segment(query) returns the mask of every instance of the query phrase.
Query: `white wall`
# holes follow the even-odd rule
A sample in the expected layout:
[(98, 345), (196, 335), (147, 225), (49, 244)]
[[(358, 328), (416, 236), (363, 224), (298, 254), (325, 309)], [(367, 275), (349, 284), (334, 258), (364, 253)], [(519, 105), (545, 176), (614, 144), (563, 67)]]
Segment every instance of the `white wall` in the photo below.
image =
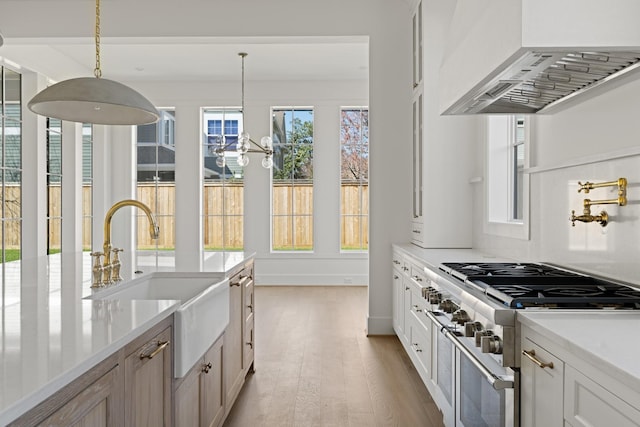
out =
[[(294, 0), (251, 0), (219, 2), (153, 0), (138, 0), (134, 2), (112, 1), (102, 11), (103, 35), (111, 37), (203, 36), (242, 37), (331, 36), (368, 36), (370, 49), (368, 95), (370, 114), (370, 242), (368, 276), (369, 280), (369, 311), (368, 330), (370, 334), (391, 333), (391, 242), (409, 241), (409, 231), (404, 218), (410, 218), (410, 185), (406, 189), (398, 188), (411, 181), (411, 29), (408, 2), (393, 0), (328, 0), (311, 2)], [(35, 1), (5, 0), (2, 7), (3, 31), (15, 37), (86, 37), (93, 34), (93, 21), (85, 19), (93, 13), (91, 2), (68, 0), (41, 0)], [(174, 82), (165, 82), (164, 86), (155, 84), (160, 92), (149, 91), (151, 84), (132, 84), (159, 106), (185, 105), (207, 98), (214, 100), (222, 94), (232, 97), (237, 106), (235, 87), (233, 92)], [(264, 190), (265, 181), (258, 179), (257, 189), (247, 188), (253, 197), (248, 197), (246, 240), (248, 249), (255, 248), (263, 259), (272, 257), (265, 253), (266, 218), (260, 209), (252, 209), (251, 205), (265, 206), (267, 194)], [(322, 271), (341, 275), (343, 258), (334, 251), (332, 238), (323, 235), (320, 239), (313, 272)], [(257, 99), (247, 104), (247, 118), (251, 124), (252, 134), (268, 134), (268, 118)], [(342, 99), (325, 100), (321, 103), (305, 101), (323, 108), (318, 112), (327, 117), (331, 116), (329, 110), (341, 103)], [(264, 274), (283, 273), (282, 257), (273, 263), (264, 263)], [(247, 179), (267, 173), (249, 168)], [(247, 95), (258, 96), (259, 89), (247, 86)], [(163, 99), (157, 93), (178, 94), (179, 98)], [(331, 226), (333, 219), (321, 219), (321, 227)], [(328, 186), (317, 190), (329, 197), (331, 192)], [(354, 283), (362, 277), (353, 277)], [(83, 34), (78, 33), (79, 23)]]
[[(618, 279), (640, 284), (640, 155), (640, 129), (637, 125), (640, 94), (640, 80), (627, 83), (610, 91), (552, 115), (533, 116), (531, 155), (531, 240), (500, 238), (482, 233), (482, 216), (477, 216), (474, 222), (474, 246), (492, 253), (532, 261), (547, 261)], [(587, 195), (578, 192), (578, 181), (602, 182), (615, 180), (625, 176), (629, 182), (627, 206), (601, 205), (592, 207), (592, 214), (597, 214), (603, 209), (609, 213), (611, 223), (604, 228), (595, 223), (578, 223), (572, 228), (569, 218), (572, 210), (582, 214), (582, 202), (585, 197), (593, 200), (617, 198), (616, 188), (595, 189)], [(484, 196), (481, 184), (474, 192), (476, 210), (482, 213)], [(479, 142), (476, 168), (483, 170), (484, 153)]]

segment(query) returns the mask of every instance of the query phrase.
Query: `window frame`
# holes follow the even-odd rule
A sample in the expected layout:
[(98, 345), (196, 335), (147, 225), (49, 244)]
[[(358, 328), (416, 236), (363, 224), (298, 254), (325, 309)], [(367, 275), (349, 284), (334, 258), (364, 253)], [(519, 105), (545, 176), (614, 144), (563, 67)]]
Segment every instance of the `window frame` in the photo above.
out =
[[(315, 165), (315, 158), (313, 154), (315, 139), (315, 109), (311, 106), (272, 106), (270, 110), (271, 116), (271, 136), (273, 141), (274, 157), (274, 165), (271, 169), (270, 178), (270, 252), (273, 254), (284, 254), (288, 253), (307, 254), (313, 253), (315, 249), (315, 201), (314, 197), (315, 189), (314, 171)], [(293, 114), (291, 120), (293, 124), (296, 117), (295, 112), (310, 112), (311, 116), (312, 131), (311, 140), (311, 183), (310, 183), (312, 203), (311, 204), (311, 212), (308, 214), (295, 214), (294, 201), (295, 178), (291, 178), (292, 188), (291, 195), (292, 199), (291, 206), (291, 210), (289, 214), (274, 215), (274, 174), (277, 168), (279, 144), (274, 134), (274, 122), (276, 117), (276, 113), (282, 111), (291, 111)], [(276, 217), (291, 217), (291, 234), (292, 246), (288, 248), (278, 249), (274, 248), (275, 234), (275, 229), (274, 225)], [(309, 217), (311, 225), (311, 244), (309, 249), (298, 249), (296, 245), (295, 229), (296, 217)]]
[[(489, 115), (484, 119), (485, 175), (484, 199), (485, 203), (483, 229), (485, 234), (524, 240), (529, 240), (530, 236), (529, 210), (530, 200), (530, 180), (527, 171), (530, 161), (530, 149), (532, 141), (532, 130), (534, 118), (529, 115)], [(513, 214), (515, 186), (515, 148), (523, 144), (524, 149), (524, 170), (522, 176), (522, 219), (516, 219)], [(518, 117), (524, 117), (523, 140), (522, 144), (518, 143), (516, 137)]]
[[(368, 161), (369, 157), (369, 110), (368, 106), (361, 106), (357, 107), (340, 107), (339, 113), (340, 117), (340, 128), (339, 132), (340, 138), (339, 144), (340, 154), (340, 190), (341, 194), (340, 203), (340, 253), (368, 253), (369, 249), (369, 203), (368, 190), (366, 196), (364, 194), (363, 184), (365, 181), (368, 189), (369, 183), (369, 165)], [(359, 203), (358, 210), (358, 214), (345, 214), (343, 203), (344, 197), (343, 186), (345, 182), (342, 175), (343, 159), (343, 149), (345, 145), (342, 137), (343, 131), (343, 113), (348, 111), (359, 112), (361, 120), (363, 115), (366, 111), (367, 121), (366, 138), (363, 134), (361, 129), (356, 143), (359, 154), (363, 153), (362, 147), (366, 146), (367, 169), (366, 178), (359, 177), (358, 182)], [(360, 238), (360, 247), (356, 249), (348, 249), (343, 246), (344, 234), (344, 222), (347, 217), (358, 217), (360, 226), (359, 234)], [(358, 156), (358, 160), (362, 161), (362, 156)], [(363, 200), (366, 197), (366, 202)]]

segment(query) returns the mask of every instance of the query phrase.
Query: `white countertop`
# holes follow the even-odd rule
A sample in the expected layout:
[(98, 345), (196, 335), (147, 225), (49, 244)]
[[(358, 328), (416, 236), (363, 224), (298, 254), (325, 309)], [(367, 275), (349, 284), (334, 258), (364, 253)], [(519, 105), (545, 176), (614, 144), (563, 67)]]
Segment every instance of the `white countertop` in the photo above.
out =
[(612, 377), (636, 390), (640, 390), (640, 364), (638, 350), (640, 346), (638, 339), (638, 325), (640, 325), (640, 311), (612, 310), (559, 310), (531, 311), (523, 310), (517, 312), (517, 319), (524, 325), (543, 335), (566, 350), (574, 356), (580, 358), (606, 372), (608, 376)]
[(510, 259), (503, 257), (499, 257), (472, 249), (424, 249), (411, 244), (394, 244), (393, 247), (402, 251), (432, 266), (437, 270), (439, 264), (446, 262), (517, 262), (517, 260)]
[[(5, 280), (4, 291), (1, 296), (0, 341), (0, 426), (12, 421), (78, 377), (92, 367), (179, 308), (180, 302), (175, 300), (87, 300), (82, 298), (91, 294), (90, 256), (86, 253), (63, 255), (59, 254), (36, 259), (0, 264), (0, 269), (4, 268)], [(226, 273), (254, 255), (241, 252), (226, 253), (206, 253), (202, 271)], [(174, 271), (173, 267), (156, 263), (142, 267), (146, 274), (158, 271)], [(126, 281), (140, 275), (131, 275)]]

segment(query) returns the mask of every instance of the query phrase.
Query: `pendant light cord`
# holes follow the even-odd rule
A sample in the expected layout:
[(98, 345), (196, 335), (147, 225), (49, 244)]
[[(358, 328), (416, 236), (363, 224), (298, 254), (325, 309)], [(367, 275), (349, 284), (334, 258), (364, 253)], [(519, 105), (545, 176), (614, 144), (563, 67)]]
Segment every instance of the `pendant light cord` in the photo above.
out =
[(245, 73), (244, 62), (245, 58), (248, 54), (244, 52), (241, 52), (237, 55), (241, 56), (242, 60), (241, 77), (241, 104), (242, 102), (241, 108), (243, 117), (244, 117), (245, 103), (245, 95), (244, 97), (245, 89)]
[(96, 8), (95, 31), (95, 39), (96, 59), (96, 63), (94, 71), (94, 76), (99, 79), (102, 75), (100, 60), (100, 0), (96, 0)]

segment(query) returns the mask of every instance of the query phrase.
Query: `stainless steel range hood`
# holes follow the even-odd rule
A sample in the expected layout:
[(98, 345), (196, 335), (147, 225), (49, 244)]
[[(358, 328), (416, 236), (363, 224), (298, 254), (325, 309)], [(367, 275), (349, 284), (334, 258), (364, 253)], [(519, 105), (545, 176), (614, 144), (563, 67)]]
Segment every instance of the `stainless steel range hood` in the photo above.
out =
[(634, 20), (640, 13), (640, 1), (614, 0), (604, 8), (601, 3), (590, 0), (459, 0), (451, 23), (448, 44), (441, 69), (440, 102), (441, 114), (553, 113), (574, 101), (588, 98), (588, 93), (600, 93), (624, 75), (628, 79), (640, 76), (640, 32)]

